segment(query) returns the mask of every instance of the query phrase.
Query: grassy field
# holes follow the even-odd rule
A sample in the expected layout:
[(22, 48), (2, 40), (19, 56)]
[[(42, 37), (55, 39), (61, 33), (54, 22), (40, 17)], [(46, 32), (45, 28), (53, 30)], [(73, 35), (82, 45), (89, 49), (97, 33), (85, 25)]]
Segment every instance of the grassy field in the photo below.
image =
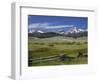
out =
[(62, 61), (58, 59), (51, 61), (46, 62), (32, 63), (32, 66), (40, 66), (55, 65), (63, 65), (78, 64), (87, 64), (88, 62), (87, 57), (81, 57), (77, 58), (78, 52), (80, 52), (84, 55), (88, 55), (87, 52), (87, 37), (75, 38), (71, 38), (59, 36), (59, 37), (43, 38), (41, 39), (33, 37), (29, 37), (28, 40), (28, 53), (30, 54), (27, 54), (33, 58), (33, 59), (37, 58), (50, 56), (64, 54), (70, 57), (74, 57), (74, 59), (70, 59), (65, 61)]

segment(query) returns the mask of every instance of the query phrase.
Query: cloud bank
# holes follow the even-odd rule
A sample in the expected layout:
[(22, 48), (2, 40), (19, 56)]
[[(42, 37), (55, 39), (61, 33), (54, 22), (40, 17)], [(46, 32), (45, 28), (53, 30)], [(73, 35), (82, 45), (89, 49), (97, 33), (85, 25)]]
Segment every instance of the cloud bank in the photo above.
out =
[(53, 25), (50, 23), (33, 23), (29, 25), (28, 28), (31, 29), (54, 29), (67, 27), (73, 27), (73, 25)]

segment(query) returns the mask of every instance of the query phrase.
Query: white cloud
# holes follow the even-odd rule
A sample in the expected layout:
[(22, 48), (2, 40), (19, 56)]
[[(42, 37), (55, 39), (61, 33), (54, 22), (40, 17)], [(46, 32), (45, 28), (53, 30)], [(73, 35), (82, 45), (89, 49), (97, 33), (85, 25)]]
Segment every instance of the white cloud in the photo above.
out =
[(30, 28), (41, 28), (49, 26), (49, 23), (32, 23), (34, 24), (30, 24), (29, 27)]
[(69, 27), (73, 27), (73, 25), (58, 25), (54, 26), (49, 26), (45, 27), (50, 29), (51, 28), (60, 28)]
[(51, 23), (32, 23), (34, 24), (30, 24), (29, 27), (30, 28), (38, 29), (39, 28), (51, 29), (56, 28), (60, 28), (69, 27), (73, 27), (73, 25), (51, 25)]

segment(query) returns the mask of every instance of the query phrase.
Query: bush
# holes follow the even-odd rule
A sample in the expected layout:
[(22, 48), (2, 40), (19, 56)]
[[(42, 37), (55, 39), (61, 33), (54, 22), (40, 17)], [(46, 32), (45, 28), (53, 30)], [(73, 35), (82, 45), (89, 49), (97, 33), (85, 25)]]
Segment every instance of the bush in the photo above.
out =
[(54, 44), (50, 44), (47, 46), (54, 47)]

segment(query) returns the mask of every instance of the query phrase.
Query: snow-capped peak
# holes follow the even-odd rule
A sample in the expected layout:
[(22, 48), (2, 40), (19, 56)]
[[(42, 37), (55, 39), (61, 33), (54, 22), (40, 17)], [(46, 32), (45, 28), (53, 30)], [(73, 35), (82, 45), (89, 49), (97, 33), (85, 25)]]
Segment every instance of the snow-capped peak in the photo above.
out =
[(76, 28), (78, 27), (72, 27), (71, 30), (70, 28), (68, 32), (71, 33), (78, 33), (80, 31)]
[(32, 33), (36, 32), (34, 31), (36, 30), (30, 30), (27, 32)]
[(83, 29), (79, 29), (78, 28), (79, 32), (84, 32), (84, 30)]
[(39, 30), (36, 32), (43, 33), (45, 33), (43, 31)]
[(75, 27), (73, 27), (69, 29), (65, 34), (72, 33), (78, 33), (86, 31), (85, 30)]

